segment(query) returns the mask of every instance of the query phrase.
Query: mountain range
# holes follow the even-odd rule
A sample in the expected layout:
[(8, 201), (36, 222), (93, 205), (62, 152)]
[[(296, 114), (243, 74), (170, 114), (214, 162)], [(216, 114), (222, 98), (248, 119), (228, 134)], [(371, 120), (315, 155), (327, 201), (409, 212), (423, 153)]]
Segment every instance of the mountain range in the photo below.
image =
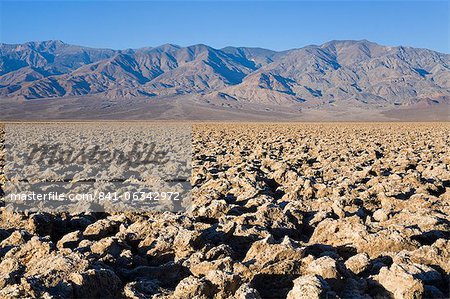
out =
[(391, 109), (443, 105), (447, 107), (450, 102), (450, 55), (429, 50), (402, 46), (383, 46), (366, 40), (356, 41), (335, 41), (279, 52), (260, 48), (230, 47), (216, 49), (203, 44), (184, 47), (170, 44), (154, 47), (122, 50), (98, 49), (72, 45), (59, 41), (29, 42), (22, 44), (0, 44), (0, 99), (29, 101), (40, 99), (93, 97), (115, 101), (139, 99), (167, 100), (188, 96), (204, 103), (211, 103), (224, 107), (240, 107), (244, 105), (271, 107), (292, 107), (297, 110), (314, 109), (331, 109), (338, 107), (358, 107), (362, 109)]

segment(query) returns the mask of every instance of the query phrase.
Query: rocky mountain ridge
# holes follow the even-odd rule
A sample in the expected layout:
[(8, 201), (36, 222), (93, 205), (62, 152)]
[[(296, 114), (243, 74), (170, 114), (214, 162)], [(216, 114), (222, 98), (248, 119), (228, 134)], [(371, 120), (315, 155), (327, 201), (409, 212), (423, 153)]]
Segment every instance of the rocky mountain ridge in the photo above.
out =
[(158, 97), (172, 97), (187, 94), (206, 100), (217, 100), (231, 103), (242, 102), (259, 104), (319, 106), (354, 105), (373, 108), (391, 106), (432, 105), (450, 102), (450, 55), (429, 50), (406, 47), (389, 47), (363, 40), (359, 41), (331, 41), (319, 46), (313, 45), (281, 52), (257, 48), (227, 47), (219, 50), (202, 44), (186, 47), (168, 44), (157, 47), (121, 50), (97, 49), (71, 45), (58, 41), (32, 42), (16, 45), (0, 44), (0, 96), (4, 98), (33, 99), (69, 97), (96, 96), (112, 99)]

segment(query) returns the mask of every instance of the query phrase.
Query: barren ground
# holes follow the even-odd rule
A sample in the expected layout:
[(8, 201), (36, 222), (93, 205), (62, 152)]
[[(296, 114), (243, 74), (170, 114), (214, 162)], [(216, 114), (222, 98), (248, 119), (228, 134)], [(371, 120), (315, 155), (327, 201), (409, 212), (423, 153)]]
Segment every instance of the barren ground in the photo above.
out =
[(388, 108), (361, 107), (352, 103), (343, 103), (337, 106), (315, 107), (285, 106), (235, 102), (229, 102), (218, 100), (203, 101), (192, 95), (184, 95), (175, 98), (153, 99), (142, 99), (144, 98), (115, 100), (93, 97), (44, 99), (24, 101), (8, 99), (0, 99), (0, 120), (7, 121), (78, 120), (139, 120), (143, 121), (162, 120), (218, 121), (254, 121), (267, 122), (280, 120), (305, 122), (310, 121), (386, 121), (450, 121), (450, 105), (446, 103), (432, 106), (415, 106), (392, 109)]
[(193, 125), (193, 201), (190, 211), (183, 213), (163, 212), (107, 214), (97, 213), (75, 215), (13, 212), (0, 207), (0, 298), (39, 297), (46, 298), (291, 298), (449, 298), (450, 281), (450, 123), (263, 123), (245, 124), (205, 123)]

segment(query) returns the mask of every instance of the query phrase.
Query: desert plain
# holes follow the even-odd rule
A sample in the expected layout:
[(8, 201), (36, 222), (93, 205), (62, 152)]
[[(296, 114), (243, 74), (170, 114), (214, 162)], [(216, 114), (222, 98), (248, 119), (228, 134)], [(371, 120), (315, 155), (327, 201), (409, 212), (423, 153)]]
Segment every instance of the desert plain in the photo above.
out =
[[(104, 213), (28, 212), (11, 211), (4, 203), (0, 209), (0, 298), (11, 298), (290, 298), (449, 298), (450, 279), (450, 123), (206, 123), (192, 123), (192, 148), (191, 201), (185, 212), (160, 211)], [(6, 183), (4, 150), (5, 134), (2, 126), (2, 146), (0, 180), (1, 196)], [(110, 126), (111, 132), (105, 136), (115, 138), (114, 126)], [(60, 124), (65, 127), (78, 124)]]

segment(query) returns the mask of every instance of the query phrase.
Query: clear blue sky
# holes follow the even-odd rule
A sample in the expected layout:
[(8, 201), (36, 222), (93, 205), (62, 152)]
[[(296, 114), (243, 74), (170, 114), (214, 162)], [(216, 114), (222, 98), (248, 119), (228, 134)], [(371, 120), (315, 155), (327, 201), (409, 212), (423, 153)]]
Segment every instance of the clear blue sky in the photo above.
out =
[(335, 39), (366, 39), (386, 45), (404, 45), (428, 48), (450, 54), (449, 20), (450, 8), (449, 1), (375, 1), (367, 2), (317, 1), (313, 2), (301, 1), (274, 2), (268, 1), (183, 1), (179, 2), (171, 1), (74, 1), (8, 1), (0, 0), (1, 17), (0, 24), (0, 41), (6, 43), (21, 43), (26, 41), (58, 39), (68, 43), (94, 47), (103, 47), (116, 49), (135, 48), (171, 43), (184, 46), (201, 43), (220, 48), (228, 45), (239, 46), (254, 46), (280, 50), (301, 47), (310, 44), (318, 44)]

